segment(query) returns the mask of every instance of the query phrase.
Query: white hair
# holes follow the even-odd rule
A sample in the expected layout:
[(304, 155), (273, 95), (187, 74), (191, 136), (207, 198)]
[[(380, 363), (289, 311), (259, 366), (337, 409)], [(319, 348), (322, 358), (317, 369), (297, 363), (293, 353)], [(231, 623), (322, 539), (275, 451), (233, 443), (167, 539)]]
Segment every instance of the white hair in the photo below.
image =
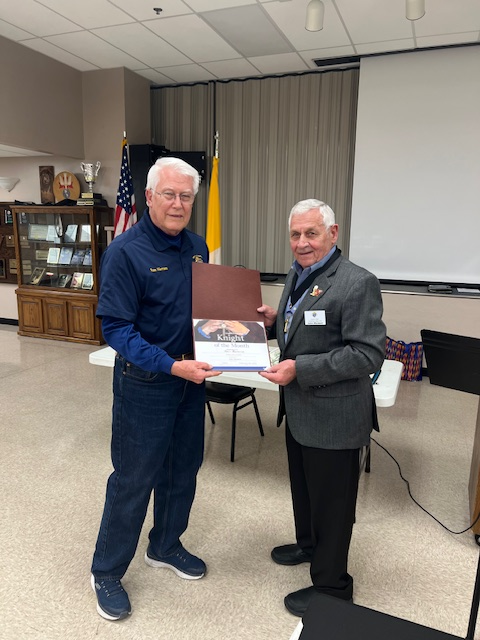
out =
[(154, 189), (158, 182), (163, 171), (168, 168), (174, 169), (179, 174), (192, 177), (193, 181), (193, 187), (194, 195), (197, 194), (201, 178), (197, 170), (182, 159), (174, 157), (160, 157), (150, 169), (147, 175), (146, 189)]
[(335, 215), (332, 209), (324, 202), (316, 199), (307, 199), (300, 201), (294, 205), (290, 212), (288, 220), (288, 225), (290, 229), (292, 217), (295, 215), (302, 215), (313, 209), (317, 209), (322, 216), (324, 225), (327, 230), (335, 224)]

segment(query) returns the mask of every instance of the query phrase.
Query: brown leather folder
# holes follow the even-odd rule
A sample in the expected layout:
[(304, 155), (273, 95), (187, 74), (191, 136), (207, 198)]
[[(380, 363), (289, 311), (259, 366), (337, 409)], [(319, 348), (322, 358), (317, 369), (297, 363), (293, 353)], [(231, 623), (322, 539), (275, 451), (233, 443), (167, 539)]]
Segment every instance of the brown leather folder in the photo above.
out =
[(264, 316), (256, 311), (262, 304), (262, 298), (259, 271), (237, 267), (199, 263), (192, 263), (192, 312), (193, 318), (202, 319), (209, 319), (249, 321), (264, 321)]

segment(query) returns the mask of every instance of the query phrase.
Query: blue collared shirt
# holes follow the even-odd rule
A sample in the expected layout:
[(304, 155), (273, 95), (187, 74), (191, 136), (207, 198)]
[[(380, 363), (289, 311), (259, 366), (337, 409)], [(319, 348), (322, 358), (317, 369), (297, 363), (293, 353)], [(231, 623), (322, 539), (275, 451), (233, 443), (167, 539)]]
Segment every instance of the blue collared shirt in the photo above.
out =
[[(323, 267), (333, 254), (337, 248), (335, 244), (330, 251), (319, 261), (308, 267), (302, 268), (296, 260), (293, 263), (292, 267), (296, 272), (298, 276), (295, 289), (301, 285), (311, 273), (320, 268)], [(297, 302), (292, 306), (290, 296), (286, 305), (284, 317), (285, 337), (286, 342), (288, 339), (288, 334), (292, 319), (295, 312), (303, 300), (307, 292), (307, 289)]]

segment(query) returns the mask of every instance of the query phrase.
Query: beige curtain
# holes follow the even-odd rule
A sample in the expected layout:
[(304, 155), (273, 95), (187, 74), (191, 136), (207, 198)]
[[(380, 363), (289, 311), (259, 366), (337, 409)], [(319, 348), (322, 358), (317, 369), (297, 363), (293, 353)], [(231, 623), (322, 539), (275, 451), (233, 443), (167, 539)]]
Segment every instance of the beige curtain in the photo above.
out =
[(207, 172), (205, 178), (202, 182), (196, 199), (191, 219), (190, 228), (201, 235), (205, 236), (208, 187), (212, 152), (211, 147), (214, 133), (213, 100), (214, 85), (199, 84), (190, 86), (167, 87), (152, 91), (152, 134), (154, 144), (165, 146), (168, 150), (183, 151), (200, 151), (207, 152)]
[[(201, 144), (208, 154), (210, 168), (214, 130), (219, 130), (219, 180), (222, 220), (222, 255), (224, 264), (239, 264), (265, 272), (287, 273), (292, 260), (288, 239), (287, 219), (291, 208), (298, 200), (314, 197), (324, 200), (334, 209), (340, 228), (339, 245), (346, 254), (349, 238), (358, 78), (358, 69), (289, 76), (213, 83), (186, 87), (169, 87), (153, 91), (153, 127), (155, 143), (180, 150), (201, 150), (194, 146)], [(205, 230), (206, 188), (196, 208), (195, 230), (203, 234)]]

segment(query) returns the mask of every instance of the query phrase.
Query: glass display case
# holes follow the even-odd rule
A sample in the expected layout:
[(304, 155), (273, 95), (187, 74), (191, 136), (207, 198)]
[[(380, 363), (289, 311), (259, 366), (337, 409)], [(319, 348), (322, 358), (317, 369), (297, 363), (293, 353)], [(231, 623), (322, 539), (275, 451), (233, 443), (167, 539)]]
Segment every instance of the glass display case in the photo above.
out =
[(24, 335), (44, 337), (96, 344), (103, 344), (99, 323), (95, 316), (99, 287), (99, 264), (101, 255), (107, 246), (107, 229), (112, 223), (113, 211), (107, 207), (79, 206), (17, 206), (12, 207), (15, 236), (18, 290), (16, 289), (19, 313), (19, 334)]

